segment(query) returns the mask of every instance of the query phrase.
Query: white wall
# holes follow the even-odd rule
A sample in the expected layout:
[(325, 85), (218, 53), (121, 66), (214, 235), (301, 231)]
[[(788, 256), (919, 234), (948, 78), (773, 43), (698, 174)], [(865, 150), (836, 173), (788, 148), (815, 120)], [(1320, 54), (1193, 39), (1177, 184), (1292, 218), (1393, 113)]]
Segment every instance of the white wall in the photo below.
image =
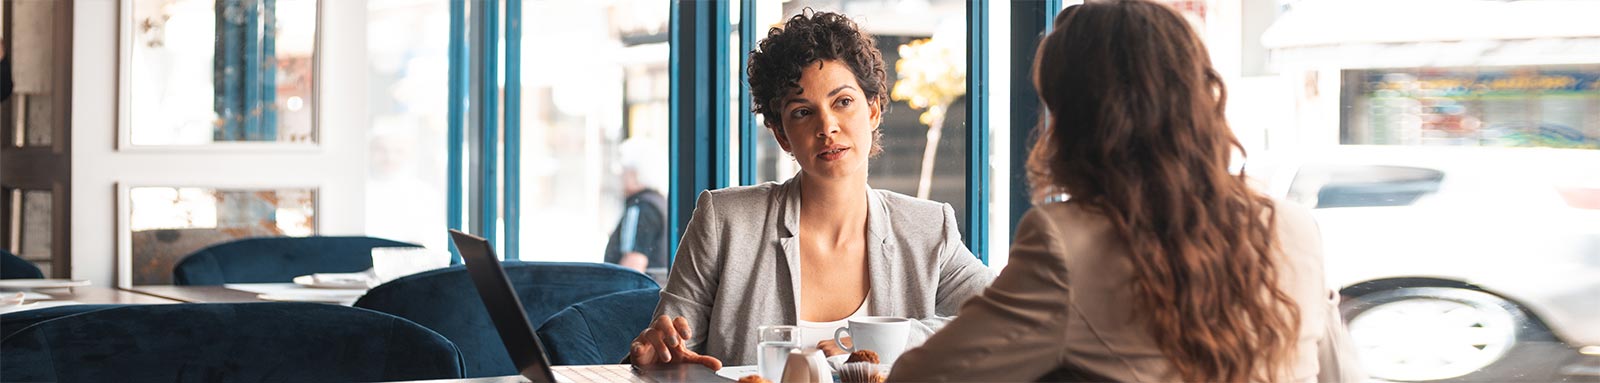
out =
[(319, 235), (359, 235), (364, 233), (364, 182), (366, 169), (367, 115), (365, 58), (366, 46), (366, 0), (326, 0), (322, 1), (319, 114), (322, 147), (316, 150), (285, 153), (222, 151), (117, 152), (119, 0), (78, 1), (74, 8), (72, 122), (72, 277), (91, 280), (98, 286), (115, 286), (117, 266), (116, 217), (116, 185), (153, 186), (317, 186), (319, 191), (316, 214)]

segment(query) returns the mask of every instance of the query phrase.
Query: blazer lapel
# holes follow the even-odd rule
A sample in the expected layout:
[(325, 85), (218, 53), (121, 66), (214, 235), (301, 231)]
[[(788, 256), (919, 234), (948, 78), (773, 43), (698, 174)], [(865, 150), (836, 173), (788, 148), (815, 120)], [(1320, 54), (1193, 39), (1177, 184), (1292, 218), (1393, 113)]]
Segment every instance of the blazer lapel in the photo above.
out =
[(867, 218), (867, 239), (865, 244), (869, 274), (869, 298), (871, 305), (868, 315), (883, 316), (901, 312), (901, 300), (893, 298), (904, 296), (901, 290), (904, 286), (897, 284), (890, 262), (894, 250), (888, 212), (880, 194), (869, 186), (867, 192), (868, 207)]
[(799, 188), (800, 178), (797, 174), (782, 185), (782, 190), (780, 212), (782, 225), (777, 242), (791, 287), (787, 295), (779, 294), (781, 298), (787, 298), (788, 302), (782, 305), (781, 310), (788, 313), (785, 324), (794, 325), (798, 323), (798, 304), (801, 298), (801, 280), (798, 272), (800, 265), (797, 234), (799, 214), (801, 201)]

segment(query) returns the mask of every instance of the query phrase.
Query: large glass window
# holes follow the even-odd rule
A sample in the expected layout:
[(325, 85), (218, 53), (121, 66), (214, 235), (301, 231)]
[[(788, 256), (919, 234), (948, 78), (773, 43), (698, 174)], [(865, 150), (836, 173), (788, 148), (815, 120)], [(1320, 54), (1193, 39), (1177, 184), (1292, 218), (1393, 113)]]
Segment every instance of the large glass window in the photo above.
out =
[(446, 136), (447, 126), (449, 3), (444, 0), (387, 0), (368, 2), (368, 44), (370, 130), (367, 143), (369, 156), (366, 190), (366, 227), (368, 235), (422, 245), (437, 250), (448, 249), (446, 230)]
[(1600, 65), (1548, 66), (1344, 70), (1343, 107), (1349, 114), (1341, 123), (1341, 142), (1350, 144), (1440, 146), (1529, 147), (1600, 149)]
[(124, 260), (131, 265), (132, 276), (123, 276), (123, 281), (136, 285), (164, 285), (173, 283), (173, 268), (186, 256), (211, 245), (245, 238), (281, 236), (304, 237), (317, 234), (316, 215), (317, 191), (313, 188), (256, 189), (252, 188), (156, 187), (132, 187), (127, 192), (128, 215), (126, 221), (131, 250)]
[[(1207, 44), (1229, 84), (1230, 123), (1249, 144), (1251, 174), (1271, 180), (1271, 194), (1312, 207), (1324, 240), (1327, 282), (1345, 296), (1340, 308), (1367, 373), (1383, 381), (1430, 381), (1447, 380), (1549, 382), (1594, 376), (1593, 357), (1600, 340), (1600, 232), (1600, 66), (1600, 27), (1581, 16), (1600, 12), (1600, 3), (1537, 1), (1386, 2), (1381, 9), (1360, 1), (1278, 1), (1271, 11), (1248, 7), (1243, 25), (1269, 25), (1255, 41), (1241, 41), (1227, 30), (1238, 15), (1221, 6), (1207, 10)], [(1264, 58), (1265, 71), (1238, 70)], [(1255, 42), (1265, 55), (1249, 54)]]
[(224, 142), (285, 142), (303, 143), (315, 141), (315, 76), (318, 23), (317, 0), (240, 1), (236, 0), (140, 0), (127, 2), (136, 25), (128, 42), (131, 127), (125, 133), (132, 145), (200, 145)]
[[(886, 64), (891, 104), (882, 124), (884, 152), (870, 161), (869, 182), (872, 187), (951, 204), (958, 218), (966, 216), (966, 143), (967, 53), (966, 2), (952, 0), (893, 2), (854, 0), (826, 1), (792, 1), (762, 0), (756, 2), (757, 36), (764, 36), (767, 28), (777, 26), (806, 9), (843, 13), (875, 37)], [(769, 129), (765, 128), (757, 115), (756, 166), (757, 181), (785, 181), (799, 170), (797, 164), (779, 148)]]
[(628, 253), (643, 255), (652, 274), (664, 276), (666, 261), (665, 199), (668, 188), (669, 38), (670, 2), (635, 0), (593, 1), (538, 0), (524, 2), (521, 77), (521, 107), (521, 234), (521, 259), (541, 261), (614, 262), (635, 265)]

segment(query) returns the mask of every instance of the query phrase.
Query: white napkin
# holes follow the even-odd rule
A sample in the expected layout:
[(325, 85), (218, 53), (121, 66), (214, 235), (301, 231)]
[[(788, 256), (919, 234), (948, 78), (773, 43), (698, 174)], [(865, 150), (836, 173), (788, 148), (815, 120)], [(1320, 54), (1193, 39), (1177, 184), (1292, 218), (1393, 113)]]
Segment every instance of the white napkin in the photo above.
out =
[(358, 272), (354, 273), (316, 273), (312, 274), (312, 278), (315, 283), (331, 285), (366, 285), (370, 286), (375, 280), (368, 272)]

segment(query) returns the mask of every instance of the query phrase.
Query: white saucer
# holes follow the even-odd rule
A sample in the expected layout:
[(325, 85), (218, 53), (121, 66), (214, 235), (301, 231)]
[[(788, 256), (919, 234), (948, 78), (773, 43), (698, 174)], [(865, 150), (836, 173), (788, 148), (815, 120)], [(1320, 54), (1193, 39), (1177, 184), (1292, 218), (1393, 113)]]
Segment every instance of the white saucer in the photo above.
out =
[(83, 287), (91, 285), (91, 281), (87, 280), (61, 279), (6, 279), (0, 281), (0, 289), (7, 290), (21, 290), (38, 289), (61, 288)]
[(319, 281), (312, 275), (304, 275), (293, 278), (293, 282), (298, 285), (307, 287), (329, 289), (352, 289), (365, 290), (370, 288), (367, 281), (349, 280), (338, 280), (334, 282), (323, 281)]
[(352, 303), (360, 297), (360, 295), (311, 294), (285, 292), (287, 293), (277, 293), (259, 294), (257, 297), (262, 300), (284, 302), (305, 302), (320, 303), (343, 304)]

